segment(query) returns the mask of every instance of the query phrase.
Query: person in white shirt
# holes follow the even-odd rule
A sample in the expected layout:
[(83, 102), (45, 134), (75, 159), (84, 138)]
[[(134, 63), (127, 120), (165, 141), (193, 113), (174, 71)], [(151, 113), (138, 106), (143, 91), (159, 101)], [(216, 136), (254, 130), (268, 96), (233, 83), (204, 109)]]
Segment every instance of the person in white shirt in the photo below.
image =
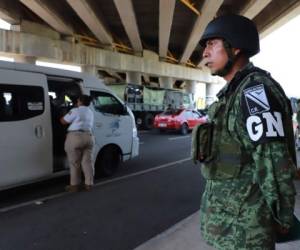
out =
[(83, 172), (85, 181), (83, 188), (88, 191), (92, 188), (93, 182), (93, 175), (94, 171), (93, 166), (93, 150), (95, 142), (94, 136), (92, 134), (92, 129), (94, 121), (94, 115), (92, 111), (89, 107), (91, 101), (91, 97), (87, 95), (81, 95), (77, 100), (77, 107), (72, 109), (64, 116), (60, 119), (61, 123), (65, 125), (69, 125), (67, 134), (65, 142), (65, 150), (69, 162), (70, 172), (70, 185), (66, 186), (66, 191), (73, 192), (77, 192), (80, 190), (81, 182), (81, 171)]

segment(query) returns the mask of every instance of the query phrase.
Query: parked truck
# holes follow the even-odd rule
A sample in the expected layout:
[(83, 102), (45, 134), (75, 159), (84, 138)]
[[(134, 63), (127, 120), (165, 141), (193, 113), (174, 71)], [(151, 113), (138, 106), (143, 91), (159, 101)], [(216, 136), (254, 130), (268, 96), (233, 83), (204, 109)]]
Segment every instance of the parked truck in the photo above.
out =
[(124, 83), (122, 84), (114, 84), (109, 86), (116, 95), (123, 100), (132, 111), (135, 117), (138, 128), (147, 129), (151, 129), (153, 126), (153, 122), (155, 115), (164, 111), (169, 107), (176, 109), (181, 107), (188, 108), (194, 108), (193, 96), (180, 90), (174, 89), (167, 89), (155, 87), (144, 86), (136, 84), (128, 84)]

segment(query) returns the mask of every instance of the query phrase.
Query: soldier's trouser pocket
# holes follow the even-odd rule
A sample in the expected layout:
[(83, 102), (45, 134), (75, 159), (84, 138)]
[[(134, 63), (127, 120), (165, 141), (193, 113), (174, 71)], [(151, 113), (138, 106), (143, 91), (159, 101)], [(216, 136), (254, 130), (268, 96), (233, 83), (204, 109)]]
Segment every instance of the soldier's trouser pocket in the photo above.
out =
[(200, 162), (204, 162), (211, 159), (212, 157), (212, 146), (213, 134), (213, 130), (214, 126), (213, 123), (207, 123), (200, 125), (200, 126), (198, 130), (198, 149), (197, 156), (198, 154), (198, 159)]

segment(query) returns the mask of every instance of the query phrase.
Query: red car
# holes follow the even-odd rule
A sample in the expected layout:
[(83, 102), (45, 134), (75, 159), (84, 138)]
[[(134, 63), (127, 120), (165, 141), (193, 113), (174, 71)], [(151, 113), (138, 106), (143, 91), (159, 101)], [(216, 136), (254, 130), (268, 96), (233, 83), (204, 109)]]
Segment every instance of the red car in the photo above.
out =
[(164, 112), (155, 116), (154, 123), (154, 128), (156, 128), (160, 130), (160, 131), (171, 130), (175, 130), (179, 131), (183, 135), (187, 134), (189, 130), (193, 129), (196, 125), (201, 124), (206, 122), (206, 116), (201, 115), (200, 113), (194, 110), (184, 109), (180, 109), (176, 110), (167, 110)]

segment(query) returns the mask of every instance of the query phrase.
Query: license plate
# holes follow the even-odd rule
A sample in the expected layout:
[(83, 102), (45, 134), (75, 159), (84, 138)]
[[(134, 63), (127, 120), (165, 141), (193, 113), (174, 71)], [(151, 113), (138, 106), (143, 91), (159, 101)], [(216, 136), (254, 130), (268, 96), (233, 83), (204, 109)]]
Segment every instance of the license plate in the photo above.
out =
[(159, 123), (159, 127), (166, 127), (168, 125), (164, 123)]

